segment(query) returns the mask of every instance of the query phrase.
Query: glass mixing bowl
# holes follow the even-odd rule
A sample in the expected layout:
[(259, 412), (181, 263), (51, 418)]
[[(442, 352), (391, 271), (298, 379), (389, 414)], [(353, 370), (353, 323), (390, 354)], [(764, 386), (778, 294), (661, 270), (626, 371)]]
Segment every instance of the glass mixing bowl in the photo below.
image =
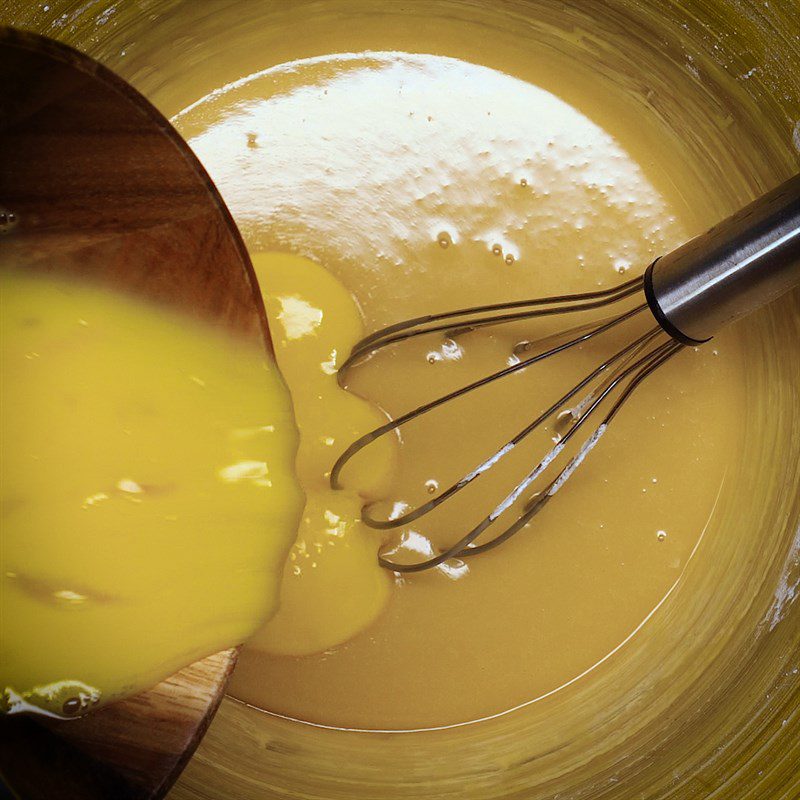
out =
[[(510, 798), (576, 800), (607, 798), (692, 798), (790, 800), (800, 797), (800, 402), (800, 295), (796, 291), (740, 330), (754, 339), (747, 357), (748, 418), (741, 420), (740, 452), (729, 470), (711, 526), (677, 587), (637, 633), (638, 648), (606, 660), (584, 678), (522, 709), (486, 722), (449, 729), (411, 733), (365, 733), (325, 729), (278, 718), (226, 698), (199, 750), (172, 791), (171, 798), (290, 798), (391, 800), (395, 798)], [(698, 181), (708, 188), (695, 202), (713, 205), (720, 217), (735, 209), (715, 199), (715, 187), (742, 203), (796, 171), (800, 162), (800, 18), (795, 0), (638, 0), (492, 0), (455, 0), (416, 2), (198, 0), (6, 0), (0, 20), (52, 36), (89, 53), (120, 73), (169, 117), (222, 84), (282, 61), (318, 54), (303, 33), (325, 29), (329, 52), (370, 49), (438, 52), (436, 30), (458, 20), (464, 34), (444, 53), (492, 66), (485, 28), (506, 48), (544, 47), (575, 54), (603, 80), (615, 81), (642, 119), (642, 134), (654, 148), (682, 142), (708, 170)], [(378, 40), (362, 36), (362, 21), (378, 12), (392, 16)], [(725, 531), (746, 525), (748, 536), (726, 537)]]

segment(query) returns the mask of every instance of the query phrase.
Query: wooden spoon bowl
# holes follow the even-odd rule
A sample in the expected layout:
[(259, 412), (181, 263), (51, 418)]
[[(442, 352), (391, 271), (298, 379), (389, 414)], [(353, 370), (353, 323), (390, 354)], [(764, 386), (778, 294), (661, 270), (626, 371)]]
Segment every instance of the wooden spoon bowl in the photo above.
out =
[[(0, 26), (0, 244), (0, 263), (37, 271), (68, 273), (132, 294), (159, 300), (271, 349), (265, 314), (247, 252), (230, 214), (202, 166), (167, 120), (123, 80), (85, 55), (43, 37)], [(237, 653), (229, 649), (189, 666), (148, 692), (71, 721), (17, 716), (0, 718), (4, 744), (0, 751), (0, 770), (15, 792), (32, 800), (111, 798), (136, 800), (163, 797), (194, 750), (218, 706)]]

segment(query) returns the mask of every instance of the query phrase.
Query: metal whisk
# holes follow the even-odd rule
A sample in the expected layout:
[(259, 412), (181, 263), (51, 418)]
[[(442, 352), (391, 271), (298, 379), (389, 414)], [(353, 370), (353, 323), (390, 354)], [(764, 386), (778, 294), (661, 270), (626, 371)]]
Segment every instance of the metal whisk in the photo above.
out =
[[(593, 325), (565, 331), (558, 343), (527, 356), (537, 343), (525, 341), (515, 348), (516, 363), (413, 409), (356, 440), (341, 455), (331, 470), (331, 487), (339, 488), (342, 469), (354, 455), (379, 438), (459, 397), (597, 337), (640, 314), (655, 323), (647, 331), (607, 358), (490, 456), (434, 498), (401, 515), (384, 520), (373, 517), (369, 506), (362, 511), (364, 524), (379, 530), (395, 529), (420, 519), (482, 476), (550, 418), (568, 418), (568, 427), (562, 437), (485, 518), (445, 551), (417, 563), (399, 563), (379, 554), (380, 565), (397, 572), (417, 572), (434, 567), (453, 557), (467, 558), (494, 548), (522, 529), (555, 495), (589, 454), (632, 393), (646, 378), (685, 347), (706, 343), (720, 327), (771, 301), (800, 284), (800, 174), (791, 179), (700, 236), (653, 262), (641, 276), (606, 290), (487, 305), (424, 316), (393, 324), (362, 339), (339, 370), (340, 381), (348, 369), (380, 349), (423, 335), (441, 333), (450, 336), (484, 327), (535, 318), (626, 305), (614, 316)], [(475, 541), (535, 485), (544, 484), (515, 521), (487, 541)], [(549, 481), (545, 476), (554, 461), (602, 407), (606, 412), (566, 464)]]

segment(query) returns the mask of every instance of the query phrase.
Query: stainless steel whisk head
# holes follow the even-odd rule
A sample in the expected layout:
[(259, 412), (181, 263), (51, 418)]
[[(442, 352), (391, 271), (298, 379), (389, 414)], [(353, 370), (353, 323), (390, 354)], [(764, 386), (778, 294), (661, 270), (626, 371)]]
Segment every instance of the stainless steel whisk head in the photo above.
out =
[[(414, 572), (432, 568), (454, 557), (464, 558), (482, 553), (499, 545), (523, 528), (557, 492), (580, 464), (635, 389), (645, 378), (679, 351), (684, 345), (673, 340), (664, 341), (662, 328), (656, 325), (604, 361), (488, 457), (434, 498), (399, 516), (388, 519), (376, 519), (366, 507), (362, 516), (365, 525), (380, 530), (396, 529), (420, 519), (486, 473), (525, 439), (548, 421), (569, 413), (570, 424), (557, 443), (491, 512), (457, 542), (436, 556), (414, 564), (398, 563), (379, 554), (380, 565), (398, 572)], [(419, 336), (438, 333), (453, 336), (489, 326), (559, 314), (566, 314), (604, 308), (638, 297), (642, 301), (589, 328), (584, 327), (561, 343), (520, 359), (509, 366), (424, 404), (377, 428), (352, 443), (336, 462), (331, 473), (331, 486), (339, 489), (341, 470), (357, 453), (376, 440), (448, 402), (598, 337), (648, 309), (643, 292), (643, 276), (634, 279), (607, 290), (480, 306), (416, 318), (392, 325), (365, 338), (357, 344), (339, 372), (341, 377), (357, 362), (383, 348)], [(538, 481), (578, 433), (595, 416), (602, 405), (607, 407), (606, 413), (572, 457), (526, 506), (514, 522), (488, 541), (474, 542), (510, 509), (512, 505)], [(535, 343), (523, 342), (514, 349), (517, 356), (535, 347)]]
[[(558, 343), (546, 348), (546, 339), (535, 354), (527, 355), (538, 343), (525, 342), (515, 348), (516, 362), (489, 375), (421, 405), (357, 439), (339, 456), (330, 473), (331, 486), (339, 489), (342, 470), (355, 455), (377, 439), (459, 397), (594, 339), (642, 314), (652, 323), (648, 330), (608, 357), (492, 454), (435, 497), (400, 516), (378, 520), (367, 506), (361, 515), (366, 526), (381, 530), (397, 529), (422, 518), (482, 476), (549, 419), (569, 416), (569, 424), (559, 440), (487, 516), (445, 551), (417, 563), (400, 563), (379, 554), (381, 566), (405, 574), (433, 568), (452, 558), (468, 558), (494, 548), (524, 528), (575, 472), (637, 387), (687, 345), (698, 345), (708, 341), (718, 328), (750, 312), (800, 284), (800, 176), (794, 177), (715, 227), (652, 263), (643, 275), (606, 290), (479, 306), (414, 318), (388, 326), (360, 340), (339, 370), (340, 380), (357, 363), (381, 349), (419, 336), (440, 333), (450, 337), (485, 327), (542, 317), (571, 314), (616, 306), (620, 308), (612, 318), (564, 331)], [(476, 541), (536, 484), (543, 487), (525, 504), (518, 518), (487, 541)], [(567, 462), (550, 478), (556, 461), (583, 428), (589, 432)], [(594, 418), (595, 427), (585, 427)]]

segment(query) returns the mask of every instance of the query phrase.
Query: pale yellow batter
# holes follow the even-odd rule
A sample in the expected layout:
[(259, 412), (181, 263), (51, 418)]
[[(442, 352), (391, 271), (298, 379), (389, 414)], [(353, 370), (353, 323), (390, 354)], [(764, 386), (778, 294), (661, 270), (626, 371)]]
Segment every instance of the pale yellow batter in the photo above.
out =
[[(455, 307), (611, 286), (638, 273), (658, 254), (686, 239), (693, 217), (665, 174), (686, 169), (679, 162), (652, 164), (628, 133), (625, 145), (589, 117), (603, 118), (603, 103), (579, 83), (568, 85), (577, 107), (549, 92), (499, 71), (450, 58), (394, 53), (368, 53), (310, 59), (267, 70), (219, 90), (177, 116), (175, 121), (219, 184), (253, 252), (280, 251), (310, 257), (354, 294), (368, 331), (406, 317)], [(449, 725), (499, 713), (553, 691), (591, 669), (631, 637), (679, 580), (711, 514), (734, 448), (741, 403), (738, 344), (726, 335), (704, 350), (685, 352), (639, 390), (569, 486), (514, 541), (483, 557), (395, 581), (386, 609), (364, 630), (334, 622), (339, 595), (291, 588), (292, 626), (282, 624), (286, 655), (266, 655), (262, 634), (244, 651), (230, 687), (234, 696), (272, 712), (333, 726), (390, 729)], [(633, 336), (637, 326), (510, 379), (403, 429), (397, 474), (382, 510), (418, 504), (485, 458), (612, 349)], [(552, 320), (445, 339), (432, 337), (384, 353), (349, 376), (350, 389), (394, 415), (507, 364), (516, 342), (550, 332)], [(502, 497), (558, 434), (550, 429), (463, 496), (404, 532), (403, 543), (420, 552), (458, 539)], [(273, 288), (269, 269), (259, 270), (265, 297), (292, 295), (298, 307), (317, 309), (322, 320), (340, 308), (339, 291), (321, 276), (319, 287), (288, 259)], [(305, 619), (357, 636), (313, 654), (295, 644)], [(288, 377), (296, 406), (303, 407), (310, 384)], [(322, 340), (306, 369), (313, 375), (330, 349)], [(324, 434), (315, 417), (301, 418), (303, 435)], [(378, 531), (360, 531), (375, 553), (384, 539)], [(330, 468), (332, 459), (318, 449), (317, 472)], [(273, 309), (273, 333), (283, 334)], [(369, 617), (366, 605), (353, 620)]]
[[(492, 716), (551, 692), (594, 667), (634, 634), (679, 578), (713, 510), (734, 442), (740, 398), (736, 341), (726, 337), (703, 351), (687, 351), (640, 389), (574, 480), (516, 540), (477, 560), (448, 562), (430, 573), (401, 578), (379, 567), (375, 556), (383, 545), (423, 558), (457, 539), (489, 511), (559, 437), (554, 425), (543, 430), (455, 500), (397, 534), (380, 535), (359, 521), (364, 502), (386, 516), (420, 504), (472, 468), (606, 356), (637, 334), (645, 320), (439, 410), (370, 448), (345, 471), (343, 491), (328, 487), (332, 461), (358, 436), (396, 414), (513, 362), (516, 342), (544, 337), (565, 323), (555, 319), (415, 341), (384, 352), (347, 375), (349, 393), (338, 385), (336, 371), (364, 331), (425, 312), (614, 285), (687, 236), (679, 219), (680, 199), (653, 181), (618, 141), (579, 111), (549, 92), (500, 72), (449, 58), (390, 53), (315, 58), (267, 71), (210, 96), (176, 119), (228, 198), (253, 254), (281, 370), (290, 390), (301, 442), (293, 468), (307, 501), (297, 530), (299, 496), (290, 474), (295, 435), (273, 364), (196, 329), (175, 336), (164, 314), (102, 292), (14, 278), (4, 296), (12, 305), (4, 359), (4, 444), (13, 458), (3, 481), (14, 536), (2, 555), (10, 619), (7, 706), (32, 702), (57, 713), (136, 691), (198, 656), (242, 640), (266, 619), (244, 652), (230, 688), (235, 696), (267, 710), (331, 726), (389, 729), (436, 727)], [(24, 506), (40, 484), (52, 485), (34, 518)], [(55, 632), (34, 667), (35, 639), (43, 628)], [(31, 548), (22, 532), (31, 524), (49, 544)], [(39, 308), (53, 310), (47, 326), (24, 323)], [(134, 432), (126, 410), (144, 417)], [(261, 494), (269, 500), (272, 518), (260, 511)], [(132, 658), (122, 640), (139, 642)], [(68, 536), (52, 537), (67, 522)]]

